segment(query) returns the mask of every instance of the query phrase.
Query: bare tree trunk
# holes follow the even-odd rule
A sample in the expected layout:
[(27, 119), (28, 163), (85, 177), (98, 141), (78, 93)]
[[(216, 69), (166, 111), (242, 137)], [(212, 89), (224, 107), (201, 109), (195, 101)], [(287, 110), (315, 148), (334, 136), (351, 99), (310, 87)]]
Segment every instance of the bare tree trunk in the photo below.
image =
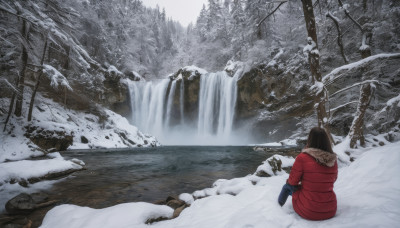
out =
[(366, 110), (367, 110), (373, 95), (375, 86), (371, 83), (365, 85), (363, 85), (360, 90), (360, 94), (361, 94), (357, 109), (356, 115), (354, 119), (349, 133), (350, 141), (350, 147), (354, 149), (358, 140), (360, 141), (360, 145), (363, 146), (365, 145), (364, 132), (363, 134), (364, 126), (364, 118)]
[[(365, 145), (365, 140), (363, 131), (364, 129), (364, 118), (366, 110), (367, 110), (373, 95), (374, 95), (374, 88), (375, 88), (372, 83), (370, 83), (362, 86), (360, 90), (360, 97), (358, 105), (356, 114), (351, 126), (349, 134), (350, 140), (350, 147), (354, 149), (358, 140), (360, 141), (360, 145), (363, 146)], [(367, 49), (369, 50), (362, 50), (361, 49), (363, 58), (367, 58), (367, 57), (371, 56), (371, 52), (369, 48)], [(363, 36), (366, 34), (364, 32)], [(372, 37), (372, 32), (371, 35)]]
[(40, 83), (41, 77), (43, 73), (43, 67), (45, 56), (46, 51), (47, 47), (47, 44), (48, 38), (46, 34), (46, 38), (45, 42), (42, 56), (41, 61), (41, 65), (42, 69), (40, 69), (40, 72), (37, 79), (33, 92), (31, 98), (28, 115), (28, 121), (31, 121), (32, 117), (33, 104), (34, 104), (36, 93)]
[[(14, 107), (14, 102), (17, 94), (15, 91), (13, 94), (10, 102), (8, 114), (6, 120), (4, 124), (3, 133), (6, 129), (6, 127), (12, 112)], [(17, 77), (16, 82), (16, 86), (18, 86), (19, 82), (19, 77)]]
[[(322, 77), (320, 69), (319, 60), (319, 56), (317, 36), (316, 30), (315, 19), (313, 8), (312, 0), (302, 0), (303, 9), (306, 26), (309, 39), (308, 38), (309, 45), (313, 46), (312, 50), (308, 53), (308, 59), (314, 85), (318, 86), (322, 84)], [(323, 90), (314, 95), (315, 99), (316, 108), (318, 121), (318, 126), (325, 129), (332, 143), (333, 141), (332, 137), (330, 133), (330, 127), (328, 122), (328, 118), (325, 106), (327, 99), (325, 95), (324, 90)]]
[(338, 34), (337, 42), (340, 49), (341, 53), (343, 59), (346, 64), (348, 63), (348, 60), (344, 52), (344, 49), (342, 39), (342, 33), (340, 28), (339, 23), (336, 17), (334, 17), (329, 11), (326, 15), (326, 17), (331, 18), (335, 25), (337, 30)]
[[(26, 49), (24, 45), (22, 45), (22, 52), (21, 59), (22, 65), (21, 70), (19, 76), (19, 80), (18, 87), (19, 93), (17, 97), (16, 106), (14, 114), (18, 117), (22, 116), (22, 112), (23, 99), (24, 87), (25, 71), (27, 64), (28, 58), (28, 54)], [(23, 37), (27, 40), (28, 28), (25, 20), (22, 20), (22, 24), (21, 33)]]

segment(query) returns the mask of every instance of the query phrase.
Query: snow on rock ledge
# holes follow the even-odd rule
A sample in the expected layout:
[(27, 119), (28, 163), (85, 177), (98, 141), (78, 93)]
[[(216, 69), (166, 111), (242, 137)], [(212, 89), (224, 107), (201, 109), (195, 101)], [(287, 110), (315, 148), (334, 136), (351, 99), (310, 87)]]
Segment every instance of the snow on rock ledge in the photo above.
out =
[(12, 162), (0, 163), (0, 185), (11, 182), (30, 183), (34, 183), (43, 179), (51, 178), (73, 172), (79, 170), (83, 169), (83, 166), (75, 163), (74, 161), (70, 161), (63, 159), (59, 153), (56, 153), (51, 156), (55, 157), (53, 159), (39, 160), (25, 160)]
[(202, 75), (207, 74), (207, 71), (201, 68), (199, 68), (195, 66), (187, 66), (180, 69), (174, 74), (170, 75), (169, 78), (173, 80), (180, 80), (184, 79), (185, 80), (190, 80), (190, 81), (196, 78), (198, 78)]
[(262, 177), (266, 176), (283, 175), (287, 173), (282, 169), (293, 166), (293, 164), (295, 160), (295, 158), (287, 156), (278, 155), (274, 155), (265, 161), (264, 160), (263, 164), (258, 167), (255, 174)]

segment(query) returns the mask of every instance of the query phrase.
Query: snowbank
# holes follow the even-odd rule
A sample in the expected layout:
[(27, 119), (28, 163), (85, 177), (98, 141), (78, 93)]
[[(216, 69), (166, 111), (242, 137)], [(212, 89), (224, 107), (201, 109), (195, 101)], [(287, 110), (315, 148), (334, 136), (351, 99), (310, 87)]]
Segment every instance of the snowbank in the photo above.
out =
[[(396, 176), (400, 171), (400, 142), (381, 147), (373, 148), (357, 157), (356, 161), (345, 167), (339, 169), (339, 177), (334, 186), (338, 201), (338, 211), (334, 218), (323, 221), (310, 221), (303, 219), (294, 212), (290, 198), (282, 208), (278, 205), (277, 198), (282, 186), (288, 178), (288, 174), (263, 178), (252, 175), (246, 177), (229, 180), (219, 180), (208, 191), (216, 193), (208, 197), (196, 200), (175, 219), (154, 223), (152, 227), (172, 228), (185, 227), (197, 228), (212, 227), (290, 227), (396, 227), (400, 222), (400, 207), (398, 203), (400, 199), (400, 179)], [(61, 205), (49, 211), (44, 220), (42, 227), (89, 227), (149, 227), (143, 222), (149, 218), (149, 214), (155, 214), (160, 212), (161, 206), (141, 208), (135, 202), (98, 210), (69, 205)], [(190, 198), (186, 193), (183, 198)]]
[(83, 168), (82, 166), (77, 164), (72, 161), (68, 161), (63, 158), (57, 152), (58, 156), (52, 159), (40, 160), (25, 160), (12, 162), (0, 163), (0, 184), (6, 183), (11, 180), (18, 181), (23, 180), (27, 180), (33, 178), (39, 178), (44, 176), (48, 174), (60, 172), (68, 170), (79, 170)]
[[(171, 218), (174, 210), (167, 206), (156, 205), (140, 202), (138, 203), (131, 203), (121, 204), (111, 207), (103, 209), (93, 209), (86, 207), (81, 207), (73, 205), (65, 205), (56, 207), (49, 211), (44, 219), (41, 228), (68, 227), (136, 227), (139, 225), (143, 225), (149, 219), (153, 219), (161, 217)], [(52, 218), (61, 217), (68, 218), (69, 219), (59, 220), (55, 220)], [(86, 218), (92, 218), (91, 220), (87, 220)]]

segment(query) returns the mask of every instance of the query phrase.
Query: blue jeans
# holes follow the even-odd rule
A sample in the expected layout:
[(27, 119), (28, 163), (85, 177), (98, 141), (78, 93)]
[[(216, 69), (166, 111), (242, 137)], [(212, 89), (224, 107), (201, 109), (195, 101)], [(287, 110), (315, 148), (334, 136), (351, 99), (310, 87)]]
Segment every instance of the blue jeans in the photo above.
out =
[(278, 198), (278, 203), (282, 206), (284, 205), (289, 195), (291, 195), (296, 191), (295, 186), (288, 184), (287, 183), (283, 186)]

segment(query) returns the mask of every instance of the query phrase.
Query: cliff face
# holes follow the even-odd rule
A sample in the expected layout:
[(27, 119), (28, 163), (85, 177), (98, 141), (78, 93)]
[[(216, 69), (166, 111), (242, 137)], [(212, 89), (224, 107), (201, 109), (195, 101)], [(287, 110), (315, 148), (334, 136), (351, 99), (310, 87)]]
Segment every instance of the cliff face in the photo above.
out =
[[(238, 94), (236, 114), (238, 124), (250, 124), (255, 137), (271, 140), (278, 140), (306, 130), (317, 123), (313, 107), (314, 101), (310, 90), (311, 82), (308, 77), (307, 67), (303, 62), (290, 59), (282, 63), (261, 65), (248, 71), (238, 81)], [(400, 77), (400, 55), (381, 54), (335, 69), (324, 77), (324, 81), (328, 94), (332, 95), (329, 99), (327, 109), (330, 115), (331, 130), (334, 135), (346, 135), (353, 121), (360, 95), (360, 85), (369, 82), (374, 82), (375, 92), (365, 118), (365, 134), (387, 132), (398, 124), (399, 116), (396, 112), (400, 107), (392, 104), (388, 106), (389, 101), (400, 93), (399, 81)]]

